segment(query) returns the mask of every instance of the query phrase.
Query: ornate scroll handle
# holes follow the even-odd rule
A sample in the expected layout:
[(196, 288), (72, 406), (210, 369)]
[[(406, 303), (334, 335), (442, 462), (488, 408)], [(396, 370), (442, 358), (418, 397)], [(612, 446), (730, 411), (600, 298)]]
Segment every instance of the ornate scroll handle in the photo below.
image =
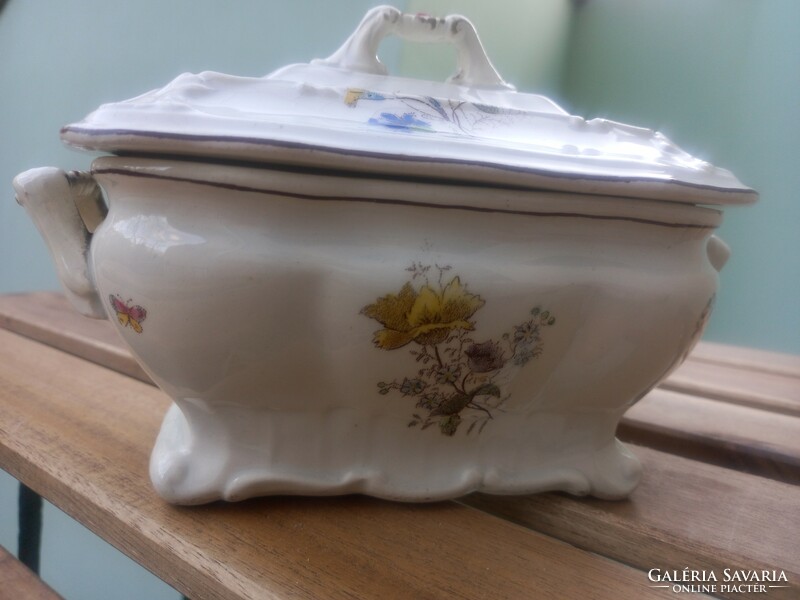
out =
[(106, 209), (99, 186), (89, 173), (73, 171), (69, 173), (54, 167), (42, 167), (19, 174), (13, 181), (17, 202), (23, 206), (35, 224), (47, 245), (68, 300), (82, 314), (95, 318), (106, 318), (106, 312), (95, 286), (90, 262), (90, 245), (93, 231), (105, 217)]
[(315, 59), (313, 63), (373, 74), (386, 75), (387, 69), (376, 56), (379, 43), (388, 35), (393, 34), (407, 40), (418, 42), (448, 42), (454, 45), (457, 51), (457, 72), (446, 81), (456, 84), (487, 89), (514, 90), (513, 86), (505, 82), (495, 69), (488, 58), (472, 23), (461, 15), (451, 15), (444, 18), (437, 18), (422, 14), (405, 14), (391, 6), (381, 6), (370, 10), (353, 33), (337, 51), (326, 59)]

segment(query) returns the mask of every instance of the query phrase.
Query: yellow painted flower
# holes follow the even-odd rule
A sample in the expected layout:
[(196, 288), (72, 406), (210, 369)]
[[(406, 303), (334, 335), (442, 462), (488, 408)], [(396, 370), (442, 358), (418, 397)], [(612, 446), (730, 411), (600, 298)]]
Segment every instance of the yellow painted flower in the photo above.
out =
[(485, 303), (481, 296), (468, 293), (461, 284), (459, 277), (454, 277), (448, 284), (437, 290), (426, 284), (418, 292), (407, 282), (397, 295), (389, 294), (380, 298), (374, 303), (363, 308), (361, 313), (380, 322), (385, 328), (374, 333), (374, 342), (377, 347), (387, 350), (399, 348), (413, 341), (422, 345), (430, 344), (434, 345), (445, 341), (450, 331), (456, 329), (473, 330), (474, 324), (468, 320)]
[(365, 94), (365, 90), (361, 89), (351, 88), (347, 90), (345, 97), (345, 103), (349, 106), (355, 106), (360, 98)]

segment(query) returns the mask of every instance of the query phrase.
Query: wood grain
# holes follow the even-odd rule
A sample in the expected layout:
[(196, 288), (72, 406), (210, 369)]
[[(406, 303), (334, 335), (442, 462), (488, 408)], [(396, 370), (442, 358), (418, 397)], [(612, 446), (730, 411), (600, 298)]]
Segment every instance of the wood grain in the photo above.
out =
[[(599, 553), (640, 568), (713, 570), (721, 580), (725, 569), (785, 570), (789, 588), (769, 590), (768, 599), (800, 597), (800, 488), (643, 448), (633, 448), (644, 464), (643, 480), (627, 501), (613, 503), (590, 499), (579, 500), (560, 493), (518, 497), (495, 497), (479, 494), (464, 498), (463, 503), (560, 538), (580, 548)], [(727, 598), (753, 597), (739, 594), (718, 594)]]
[(695, 396), (718, 400), (729, 403), (800, 417), (800, 377), (766, 372), (754, 365), (750, 368), (740, 365), (719, 364), (708, 362), (693, 360), (686, 362), (674, 373), (661, 384), (661, 388)]
[(487, 514), (453, 503), (406, 505), (356, 497), (326, 498), (267, 498), (234, 505), (218, 503), (201, 507), (183, 508), (166, 505), (152, 492), (147, 475), (148, 455), (168, 400), (158, 389), (31, 340), (0, 329), (0, 461), (4, 469), (192, 599), (285, 598), (664, 598), (663, 590), (651, 589), (644, 573)]
[(54, 292), (35, 292), (33, 293), (0, 295), (0, 327), (46, 344), (146, 382), (152, 382), (132, 356), (108, 321), (88, 318), (77, 313), (68, 303), (63, 294)]
[(62, 597), (48, 586), (24, 565), (0, 545), (0, 600), (61, 600)]
[[(627, 414), (620, 425), (619, 436), (626, 441), (788, 482), (798, 482), (800, 478), (800, 419), (793, 407), (800, 405), (800, 357), (701, 342), (691, 357), (658, 389), (646, 397)], [(150, 381), (125, 347), (109, 323), (86, 318), (76, 313), (60, 293), (40, 292), (27, 294), (0, 296), (0, 326), (146, 382)], [(781, 415), (795, 415), (795, 419), (774, 418), (767, 414), (745, 410), (726, 410), (725, 403), (737, 404)]]
[(800, 378), (800, 356), (796, 355), (768, 351), (710, 342), (701, 342), (692, 353), (692, 361), (723, 365), (783, 375), (795, 378)]
[(618, 435), (623, 441), (646, 446), (674, 454), (794, 484), (800, 485), (800, 418), (766, 410), (660, 389), (656, 389), (628, 410), (618, 429)]

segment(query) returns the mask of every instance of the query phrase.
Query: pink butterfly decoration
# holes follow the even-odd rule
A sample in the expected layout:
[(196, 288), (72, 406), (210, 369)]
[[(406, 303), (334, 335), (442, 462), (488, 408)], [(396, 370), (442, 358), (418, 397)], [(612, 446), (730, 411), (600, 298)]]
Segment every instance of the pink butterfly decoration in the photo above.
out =
[(110, 295), (109, 299), (119, 322), (124, 327), (129, 326), (137, 333), (142, 333), (143, 330), (141, 324), (146, 318), (147, 314), (146, 309), (139, 305), (130, 306), (131, 300), (129, 299), (126, 305), (119, 296)]

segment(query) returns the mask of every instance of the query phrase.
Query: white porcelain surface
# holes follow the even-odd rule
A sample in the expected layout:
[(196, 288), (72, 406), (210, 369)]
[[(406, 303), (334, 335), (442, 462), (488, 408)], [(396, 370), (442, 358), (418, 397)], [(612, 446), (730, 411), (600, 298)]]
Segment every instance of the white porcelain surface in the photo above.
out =
[[(360, 492), (401, 500), (430, 500), (481, 490), (496, 493), (525, 493), (553, 489), (613, 498), (626, 495), (638, 481), (639, 464), (613, 437), (621, 413), (667, 373), (697, 340), (716, 289), (717, 273), (707, 258), (707, 243), (720, 214), (709, 209), (622, 199), (343, 178), (141, 159), (105, 158), (95, 162), (94, 176), (109, 196), (110, 212), (93, 236), (87, 264), (96, 295), (147, 372), (175, 400), (153, 452), (151, 474), (157, 491), (171, 502), (192, 503), (272, 493), (322, 494)], [(468, 206), (490, 193), (502, 212)]]
[(402, 16), (394, 9), (379, 7), (370, 12), (354, 35), (332, 57), (307, 64), (290, 65), (262, 78), (239, 77), (217, 73), (182, 74), (166, 86), (126, 101), (103, 105), (82, 121), (65, 127), (61, 134), (66, 143), (91, 150), (201, 156), (408, 176), (414, 175), (568, 191), (719, 204), (753, 202), (756, 194), (729, 172), (687, 154), (658, 132), (601, 119), (586, 120), (568, 114), (544, 96), (513, 92), (491, 66), (475, 36), (458, 54), (463, 57), (454, 83), (436, 83), (382, 75), (373, 49), (387, 30), (412, 36), (427, 31), (435, 38), (452, 38), (453, 25), (460, 24), (458, 39), (472, 27), (462, 16), (438, 20), (417, 16)]
[[(637, 483), (641, 466), (613, 435), (621, 415), (683, 360), (700, 336), (713, 306), (719, 272), (730, 252), (713, 234), (722, 213), (692, 203), (752, 201), (754, 194), (729, 175), (687, 156), (653, 132), (570, 117), (544, 98), (508, 92), (460, 17), (441, 21), (404, 16), (386, 24), (386, 8), (369, 14), (356, 34), (324, 64), (294, 66), (262, 80), (215, 75), (182, 76), (165, 89), (94, 112), (83, 131), (71, 125), (63, 135), (70, 143), (133, 152), (132, 140), (145, 139), (151, 154), (183, 153), (186, 159), (107, 157), (96, 160), (90, 174), (38, 168), (16, 177), (17, 198), (40, 228), (73, 306), (88, 316), (110, 319), (143, 367), (173, 400), (152, 454), (151, 477), (158, 493), (171, 502), (188, 504), (277, 493), (330, 494), (357, 492), (398, 500), (421, 501), (453, 497), (477, 490), (503, 495), (558, 490), (607, 498), (625, 497)], [(409, 82), (410, 93), (436, 109), (431, 89), (466, 99), (461, 114), (505, 114), (490, 134), (450, 132), (444, 119), (429, 131), (365, 123), (375, 104), (412, 101), (347, 86), (369, 79), (371, 89), (393, 89), (404, 81), (376, 74), (366, 49), (390, 29), (417, 39), (430, 24), (463, 52), (458, 80), (478, 86)], [(208, 158), (254, 157), (275, 133), (338, 138), (335, 153), (293, 146), (297, 162), (332, 167), (331, 156), (352, 160), (341, 140), (380, 145), (385, 155), (358, 154), (366, 172), (372, 159), (404, 166), (402, 179), (213, 163)], [(490, 156), (508, 177), (497, 187), (414, 180), (413, 175), (458, 173), (461, 181), (482, 170), (469, 156)], [(331, 109), (301, 134), (301, 114), (324, 102)], [(547, 189), (509, 189), (514, 173), (528, 179), (535, 172)], [(503, 149), (518, 151), (537, 168), (514, 172)], [(574, 144), (576, 131), (601, 151), (596, 161)], [(121, 123), (140, 123), (142, 130), (113, 129)], [(689, 172), (715, 184), (691, 184)], [(242, 142), (246, 123), (258, 137)], [(408, 166), (411, 159), (436, 155), (436, 159)], [(469, 108), (476, 97), (494, 104)], [(631, 168), (642, 178), (619, 176)]]

